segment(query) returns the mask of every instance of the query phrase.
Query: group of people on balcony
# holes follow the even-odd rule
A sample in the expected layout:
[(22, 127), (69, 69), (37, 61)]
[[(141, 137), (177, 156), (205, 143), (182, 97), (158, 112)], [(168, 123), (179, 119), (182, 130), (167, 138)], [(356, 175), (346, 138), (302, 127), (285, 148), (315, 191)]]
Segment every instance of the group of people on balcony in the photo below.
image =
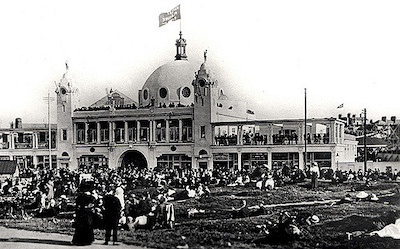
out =
[[(264, 135), (259, 133), (245, 132), (243, 135), (243, 145), (262, 145), (271, 144), (268, 140), (268, 135)], [(281, 131), (277, 134), (272, 134), (272, 144), (277, 145), (280, 144), (284, 145), (295, 144), (299, 144), (299, 137), (295, 131), (290, 134), (285, 135)], [(226, 134), (215, 136), (215, 144), (225, 146), (234, 145), (238, 144), (237, 138), (237, 134), (229, 134), (231, 135)], [(322, 135), (320, 134), (313, 134), (313, 137), (309, 132), (306, 137), (307, 144), (324, 144), (329, 143), (329, 135), (326, 133)]]

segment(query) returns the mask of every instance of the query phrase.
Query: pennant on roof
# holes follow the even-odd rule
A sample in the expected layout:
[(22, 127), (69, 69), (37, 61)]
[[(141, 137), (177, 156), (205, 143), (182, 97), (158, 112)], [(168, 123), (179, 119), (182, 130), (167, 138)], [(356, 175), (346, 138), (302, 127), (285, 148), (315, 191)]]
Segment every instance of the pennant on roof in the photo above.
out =
[(170, 21), (175, 21), (179, 19), (181, 19), (180, 9), (180, 5), (176, 6), (178, 7), (173, 8), (170, 12), (162, 13), (159, 16), (159, 27), (160, 27), (166, 24)]

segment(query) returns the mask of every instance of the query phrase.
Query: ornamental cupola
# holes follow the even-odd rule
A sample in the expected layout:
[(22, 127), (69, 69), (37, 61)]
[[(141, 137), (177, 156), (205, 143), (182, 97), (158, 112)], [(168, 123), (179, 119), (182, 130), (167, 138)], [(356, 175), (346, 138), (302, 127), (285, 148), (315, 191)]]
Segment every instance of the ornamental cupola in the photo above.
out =
[(187, 57), (185, 48), (187, 44), (186, 43), (186, 39), (182, 38), (182, 33), (181, 30), (179, 34), (180, 38), (176, 40), (176, 53), (175, 60), (187, 60)]

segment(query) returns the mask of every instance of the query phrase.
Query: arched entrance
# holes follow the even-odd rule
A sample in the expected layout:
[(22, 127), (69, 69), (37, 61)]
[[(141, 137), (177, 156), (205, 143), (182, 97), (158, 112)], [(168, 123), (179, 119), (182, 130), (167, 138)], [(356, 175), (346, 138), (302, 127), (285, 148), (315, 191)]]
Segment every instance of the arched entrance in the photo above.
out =
[(136, 150), (129, 150), (122, 154), (119, 160), (119, 167), (124, 167), (122, 168), (129, 167), (134, 167), (139, 169), (143, 169), (148, 167), (148, 164), (146, 159), (144, 155), (140, 152)]

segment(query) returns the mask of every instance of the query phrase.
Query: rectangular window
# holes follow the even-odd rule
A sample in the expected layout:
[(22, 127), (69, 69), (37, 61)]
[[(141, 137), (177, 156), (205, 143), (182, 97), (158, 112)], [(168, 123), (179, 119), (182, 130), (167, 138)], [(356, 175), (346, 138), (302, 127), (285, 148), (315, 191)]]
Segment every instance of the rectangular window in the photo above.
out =
[(202, 128), (200, 130), (201, 138), (205, 138), (206, 137), (205, 132), (205, 126), (203, 126), (199, 127)]
[(62, 141), (66, 141), (67, 139), (67, 130), (66, 129), (62, 129)]

